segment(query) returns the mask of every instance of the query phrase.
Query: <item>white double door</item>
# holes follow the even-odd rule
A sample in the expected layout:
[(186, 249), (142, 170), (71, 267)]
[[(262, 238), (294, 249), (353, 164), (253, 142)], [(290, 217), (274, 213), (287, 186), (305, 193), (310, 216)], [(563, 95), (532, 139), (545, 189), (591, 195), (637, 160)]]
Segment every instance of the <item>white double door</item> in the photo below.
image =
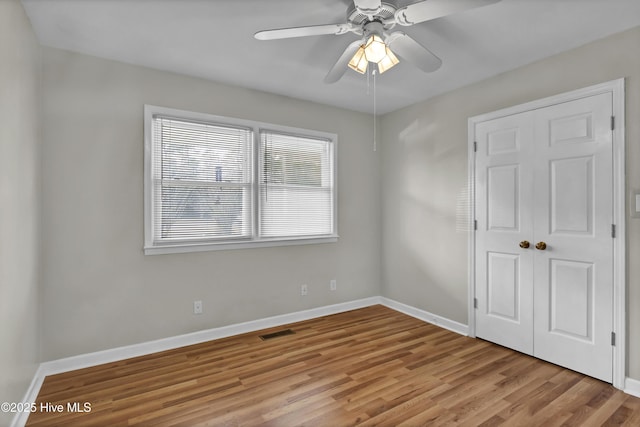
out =
[(612, 381), (613, 270), (612, 199), (612, 94), (601, 94), (479, 123), (475, 127), (475, 139), (477, 143), (475, 187), (477, 229), (476, 234), (476, 332), (477, 336), (608, 382)]

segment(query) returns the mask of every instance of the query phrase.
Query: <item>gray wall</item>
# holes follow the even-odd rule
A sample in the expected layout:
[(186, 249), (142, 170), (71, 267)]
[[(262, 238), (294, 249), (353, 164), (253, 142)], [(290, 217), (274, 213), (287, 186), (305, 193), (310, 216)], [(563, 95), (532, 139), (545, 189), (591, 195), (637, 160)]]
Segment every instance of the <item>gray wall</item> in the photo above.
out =
[[(372, 150), (372, 123), (371, 116), (293, 99), (43, 47), (44, 84), (43, 245), (43, 359), (48, 360), (110, 348), (377, 295), (381, 293), (379, 153)], [(338, 134), (339, 242), (330, 244), (147, 256), (143, 255), (143, 104), (150, 104), (330, 132)], [(192, 315), (192, 301), (203, 300), (204, 315)], [(309, 296), (300, 297), (300, 284), (309, 284)], [(338, 291), (329, 292), (329, 280), (337, 279)]]
[[(626, 107), (627, 189), (640, 189), (640, 58), (640, 27), (633, 29), (500, 75), (384, 116), (381, 121), (382, 136), (383, 228), (383, 295), (462, 323), (467, 323), (467, 233), (464, 225), (468, 218), (464, 213), (467, 188), (467, 121), (469, 117), (626, 76)], [(640, 263), (640, 219), (627, 218), (628, 375), (640, 380)]]
[[(20, 402), (32, 379), (39, 361), (39, 261), (40, 139), (39, 130), (40, 94), (40, 49), (19, 1), (0, 1), (0, 223), (0, 402)], [(0, 412), (0, 425), (8, 424), (13, 414)]]
[[(381, 117), (379, 151), (372, 152), (372, 120), (368, 115), (53, 49), (39, 49), (19, 1), (0, 1), (0, 178), (0, 343), (0, 401), (18, 401), (26, 389), (39, 362), (381, 294), (462, 323), (467, 322), (467, 239), (464, 210), (467, 193), (467, 117), (621, 77), (627, 77), (627, 183), (629, 190), (640, 189), (640, 57), (640, 28), (622, 33)], [(145, 103), (333, 132), (339, 136), (339, 243), (332, 244), (151, 256), (143, 256), (143, 167), (142, 112)], [(628, 218), (628, 375), (640, 380), (640, 264), (640, 219)], [(204, 315), (192, 315), (192, 300), (204, 300)], [(299, 285), (309, 284), (309, 296), (299, 297)], [(330, 293), (327, 282), (338, 279), (338, 290)], [(41, 64), (45, 69), (42, 89), (39, 82)], [(10, 417), (0, 414), (0, 425)]]

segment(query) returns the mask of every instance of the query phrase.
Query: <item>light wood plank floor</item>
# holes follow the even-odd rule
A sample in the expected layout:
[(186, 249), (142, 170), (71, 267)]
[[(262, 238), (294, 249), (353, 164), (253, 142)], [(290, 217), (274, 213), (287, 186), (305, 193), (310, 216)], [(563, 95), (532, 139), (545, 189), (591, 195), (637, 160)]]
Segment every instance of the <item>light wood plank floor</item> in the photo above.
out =
[[(640, 426), (640, 399), (625, 394), (608, 384), (478, 339), (464, 337), (381, 306), (367, 308), (288, 325), (296, 334), (263, 341), (257, 335), (287, 327), (224, 339), (47, 377), (41, 389), (37, 403), (63, 404), (65, 409), (62, 413), (33, 412), (28, 421), (28, 426), (234, 426), (239, 425), (304, 426), (441, 426), (589, 426), (612, 425)], [(90, 413), (71, 413), (65, 410), (68, 402), (91, 403)]]

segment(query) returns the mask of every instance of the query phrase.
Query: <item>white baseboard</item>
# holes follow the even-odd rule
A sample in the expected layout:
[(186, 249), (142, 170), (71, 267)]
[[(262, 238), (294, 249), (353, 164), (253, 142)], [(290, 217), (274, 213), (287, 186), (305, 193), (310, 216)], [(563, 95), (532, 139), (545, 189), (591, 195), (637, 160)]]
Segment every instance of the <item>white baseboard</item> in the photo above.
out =
[[(43, 370), (42, 364), (40, 364), (25, 394), (25, 396), (21, 402), (27, 402), (32, 403), (36, 401), (38, 394), (46, 376)], [(29, 412), (19, 412), (14, 415), (10, 427), (23, 427), (26, 423), (30, 414)]]
[(624, 392), (626, 393), (640, 398), (640, 381), (638, 380), (627, 377), (625, 380)]
[(307, 320), (379, 304), (427, 322), (466, 336), (468, 330), (468, 326), (387, 298), (377, 296), (358, 300), (265, 318), (176, 336), (90, 353), (55, 360), (42, 363), (37, 373), (46, 376), (136, 357), (241, 334)]
[(393, 300), (383, 297), (379, 297), (382, 305), (423, 321), (429, 323), (433, 324), (459, 334), (467, 336), (468, 334), (468, 326), (460, 323), (434, 314)]
[(320, 317), (366, 307), (380, 303), (379, 297), (372, 297), (359, 300), (327, 306), (265, 318), (181, 335), (105, 350), (42, 363), (41, 367), (45, 376), (56, 374), (131, 358), (228, 337)]

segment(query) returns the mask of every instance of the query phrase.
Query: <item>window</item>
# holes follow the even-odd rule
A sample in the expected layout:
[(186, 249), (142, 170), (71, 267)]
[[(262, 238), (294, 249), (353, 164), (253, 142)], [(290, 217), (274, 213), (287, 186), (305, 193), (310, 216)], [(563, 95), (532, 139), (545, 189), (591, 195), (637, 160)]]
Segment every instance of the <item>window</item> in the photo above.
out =
[(333, 210), (331, 209), (333, 196), (333, 183), (331, 142), (326, 140), (288, 135), (271, 131), (261, 131), (260, 136), (261, 162), (260, 197), (261, 207), (260, 224), (261, 236), (268, 237), (331, 235), (333, 230)]
[(336, 224), (335, 157), (336, 135), (152, 106), (145, 108), (145, 253), (150, 254), (275, 245), (331, 242), (337, 240)]

